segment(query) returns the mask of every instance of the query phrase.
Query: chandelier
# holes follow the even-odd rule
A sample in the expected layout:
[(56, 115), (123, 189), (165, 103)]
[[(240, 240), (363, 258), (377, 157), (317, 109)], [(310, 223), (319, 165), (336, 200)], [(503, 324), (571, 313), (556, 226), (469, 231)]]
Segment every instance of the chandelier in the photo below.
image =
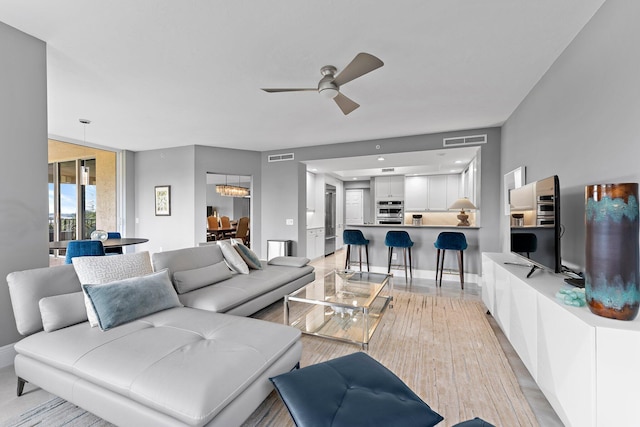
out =
[(240, 176), (238, 176), (238, 186), (232, 185), (228, 185), (227, 181), (227, 177), (225, 174), (225, 185), (220, 184), (216, 185), (216, 192), (222, 196), (233, 197), (245, 197), (249, 196), (249, 189), (244, 187), (239, 186)]

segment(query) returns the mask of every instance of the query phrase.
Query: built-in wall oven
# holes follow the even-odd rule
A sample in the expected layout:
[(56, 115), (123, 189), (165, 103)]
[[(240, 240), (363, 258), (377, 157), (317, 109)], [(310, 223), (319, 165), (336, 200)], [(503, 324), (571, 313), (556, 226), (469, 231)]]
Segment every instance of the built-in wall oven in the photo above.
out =
[(553, 195), (537, 195), (537, 205), (536, 220), (537, 226), (553, 226), (555, 222), (555, 203)]
[(376, 208), (376, 224), (402, 224), (404, 219), (404, 215), (403, 202), (398, 200), (393, 201), (378, 201)]

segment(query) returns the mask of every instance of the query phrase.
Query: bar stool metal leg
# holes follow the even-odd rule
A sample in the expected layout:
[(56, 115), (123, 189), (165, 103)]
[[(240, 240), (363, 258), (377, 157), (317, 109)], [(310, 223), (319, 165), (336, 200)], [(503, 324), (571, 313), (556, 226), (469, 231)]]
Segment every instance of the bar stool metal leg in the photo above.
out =
[(350, 268), (350, 252), (351, 246), (349, 243), (347, 246), (345, 264), (345, 270)]
[(366, 262), (367, 264), (367, 272), (371, 271), (370, 270), (369, 260), (368, 245), (365, 245)]
[(461, 289), (464, 290), (464, 268), (463, 251), (458, 251), (459, 253), (458, 258), (459, 268), (460, 272), (459, 273), (460, 277)]

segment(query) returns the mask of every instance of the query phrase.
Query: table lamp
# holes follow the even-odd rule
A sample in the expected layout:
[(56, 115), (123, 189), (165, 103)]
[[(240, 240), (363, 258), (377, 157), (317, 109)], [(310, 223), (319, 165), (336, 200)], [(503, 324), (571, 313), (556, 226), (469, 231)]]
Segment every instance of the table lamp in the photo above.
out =
[(469, 226), (470, 224), (468, 220), (469, 214), (465, 213), (465, 209), (469, 210), (473, 210), (477, 209), (475, 205), (467, 198), (461, 198), (455, 201), (449, 208), (451, 210), (456, 210), (460, 209), (460, 214), (457, 215), (457, 218), (461, 221), (456, 225), (461, 226)]

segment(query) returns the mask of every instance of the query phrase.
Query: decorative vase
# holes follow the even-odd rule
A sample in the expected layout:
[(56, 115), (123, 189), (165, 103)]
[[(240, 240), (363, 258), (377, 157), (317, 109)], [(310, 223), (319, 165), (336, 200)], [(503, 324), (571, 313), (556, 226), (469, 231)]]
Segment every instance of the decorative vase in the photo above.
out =
[(586, 186), (586, 264), (585, 281), (586, 301), (592, 313), (605, 317), (622, 320), (633, 320), (638, 313), (640, 304), (639, 271), (639, 251), (638, 183), (625, 183), (623, 184), (599, 184)]
[(96, 230), (92, 232), (90, 236), (91, 240), (99, 240), (103, 242), (104, 243), (108, 238), (108, 234), (106, 231), (102, 230)]

